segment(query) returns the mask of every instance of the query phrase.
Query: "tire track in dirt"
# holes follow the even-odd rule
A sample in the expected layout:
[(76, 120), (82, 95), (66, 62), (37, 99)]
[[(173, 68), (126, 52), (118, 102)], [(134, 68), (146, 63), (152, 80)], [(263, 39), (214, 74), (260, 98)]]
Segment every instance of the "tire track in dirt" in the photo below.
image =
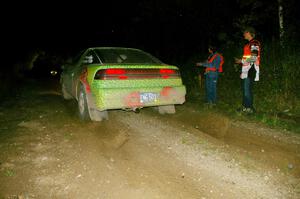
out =
[[(94, 183), (98, 183), (99, 187), (103, 192), (102, 197), (105, 198), (192, 198), (198, 198), (201, 194), (197, 187), (191, 185), (182, 175), (182, 171), (166, 166), (164, 160), (167, 158), (161, 152), (146, 143), (142, 142), (137, 139), (136, 134), (132, 129), (122, 123), (118, 123), (118, 119), (112, 119), (101, 124), (87, 124), (85, 130), (85, 135), (81, 134), (77, 134), (76, 142), (80, 145), (81, 152), (86, 155), (80, 155), (81, 159), (87, 166), (90, 173), (88, 178), (81, 176), (86, 182), (77, 187), (79, 191), (75, 194), (74, 189), (69, 191), (68, 195), (78, 198), (94, 196), (101, 194), (98, 189), (93, 189), (91, 183), (86, 179), (95, 179)], [(105, 165), (99, 173), (99, 167), (95, 165)], [(86, 154), (87, 150), (91, 153)], [(89, 194), (84, 195), (87, 191)]]
[[(121, 121), (124, 122), (142, 135), (147, 135), (146, 140), (150, 136), (158, 146), (167, 146), (171, 148), (171, 153), (176, 154), (177, 159), (189, 165), (197, 172), (192, 174), (194, 175), (198, 172), (207, 175), (203, 178), (210, 179), (205, 181), (205, 183), (213, 185), (222, 189), (231, 190), (236, 194), (234, 198), (293, 198), (293, 196), (297, 194), (279, 182), (277, 176), (272, 173), (267, 174), (257, 170), (245, 169), (239, 165), (239, 162), (228, 160), (231, 156), (223, 149), (227, 146), (203, 133), (199, 137), (199, 130), (192, 128), (182, 128), (180, 122), (174, 122), (166, 123), (166, 119), (161, 121), (161, 117), (155, 117), (144, 114), (142, 114), (137, 117), (133, 115), (123, 116)], [(193, 135), (198, 134), (198, 136)]]
[[(98, 123), (91, 122), (85, 123), (78, 120), (75, 114), (76, 106), (73, 102), (64, 102), (56, 92), (45, 92), (41, 94), (42, 88), (36, 93), (32, 92), (30, 96), (22, 96), (21, 101), (8, 109), (3, 109), (7, 118), (1, 117), (1, 121), (12, 121), (21, 106), (20, 121), (12, 122), (4, 132), (10, 134), (4, 142), (0, 142), (0, 162), (1, 169), (0, 184), (0, 196), (7, 198), (12, 198), (19, 195), (24, 198), (99, 198), (103, 199), (118, 198), (137, 198), (150, 199), (155, 198), (172, 199), (187, 198), (191, 199), (208, 198), (298, 198), (300, 192), (296, 192), (297, 188), (297, 172), (281, 176), (282, 172), (277, 172), (269, 169), (271, 164), (267, 163), (263, 169), (258, 168), (256, 164), (262, 164), (268, 160), (269, 150), (278, 149), (276, 143), (270, 139), (259, 142), (259, 139), (265, 139), (266, 128), (258, 132), (255, 126), (250, 132), (251, 136), (240, 138), (237, 131), (244, 128), (242, 123), (233, 123), (227, 119), (220, 123), (224, 128), (221, 132), (215, 131), (219, 126), (212, 126), (209, 132), (200, 131), (213, 123), (216, 114), (210, 115), (211, 119), (199, 119), (199, 114), (194, 114), (188, 107), (174, 115), (162, 116), (148, 109), (143, 110), (139, 115), (131, 112), (115, 111), (110, 112), (110, 120)], [(282, 154), (279, 158), (284, 158), (285, 154), (290, 154), (289, 161), (293, 158), (297, 158), (297, 141), (289, 136), (269, 133), (285, 143), (291, 142), (291, 148), (282, 143)], [(250, 152), (255, 158), (244, 159), (236, 150)], [(243, 147), (247, 139), (258, 139), (250, 142), (253, 147)], [(236, 134), (230, 134), (231, 128), (236, 128)], [(262, 156), (261, 145), (265, 151)]]
[[(113, 119), (104, 123), (83, 123), (71, 118), (66, 118), (62, 122), (61, 117), (50, 117), (50, 109), (42, 119), (25, 122), (21, 122), (21, 128), (19, 133), (24, 135), (13, 138), (12, 142), (23, 141), (23, 151), (27, 158), (26, 169), (21, 170), (28, 176), (24, 179), (18, 174), (15, 179), (9, 179), (7, 186), (12, 185), (17, 181), (28, 182), (22, 189), (16, 186), (12, 186), (10, 190), (11, 196), (15, 193), (23, 193), (31, 198), (150, 198), (197, 198), (201, 194), (197, 187), (191, 186), (189, 181), (182, 177), (182, 170), (177, 171), (172, 168), (164, 166), (166, 157), (160, 152), (142, 142), (138, 142), (131, 129), (124, 125)], [(20, 165), (16, 163), (15, 170), (17, 173), (21, 172)], [(16, 160), (20, 155), (9, 157)], [(150, 149), (154, 153), (148, 153)], [(26, 144), (29, 139), (31, 141)], [(22, 160), (20, 164), (24, 163)]]

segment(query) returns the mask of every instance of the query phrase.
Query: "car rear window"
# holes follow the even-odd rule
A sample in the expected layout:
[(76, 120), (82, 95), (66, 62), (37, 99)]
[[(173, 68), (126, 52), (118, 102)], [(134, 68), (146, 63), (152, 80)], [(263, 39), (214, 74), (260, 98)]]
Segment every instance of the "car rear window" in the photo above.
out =
[(105, 64), (109, 63), (118, 64), (162, 64), (162, 62), (156, 58), (149, 54), (139, 50), (131, 49), (94, 49), (95, 52), (103, 63)]

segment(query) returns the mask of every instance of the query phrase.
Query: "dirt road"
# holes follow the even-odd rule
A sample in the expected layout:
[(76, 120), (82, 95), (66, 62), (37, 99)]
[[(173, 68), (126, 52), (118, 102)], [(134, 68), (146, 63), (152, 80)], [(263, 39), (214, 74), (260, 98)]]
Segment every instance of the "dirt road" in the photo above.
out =
[(99, 123), (93, 122), (83, 123), (76, 116), (76, 103), (64, 101), (61, 96), (57, 86), (41, 82), (31, 82), (23, 88), (17, 98), (2, 103), (0, 107), (0, 198), (30, 198), (111, 199), (150, 199), (161, 198), (165, 199), (244, 198), (300, 198), (300, 136), (289, 132), (282, 132), (269, 129), (259, 124), (234, 121), (214, 111), (202, 111), (195, 109), (193, 104), (189, 103), (177, 107), (176, 115), (160, 115), (152, 108), (144, 109), (138, 114), (132, 112), (118, 111), (109, 111), (109, 120)]

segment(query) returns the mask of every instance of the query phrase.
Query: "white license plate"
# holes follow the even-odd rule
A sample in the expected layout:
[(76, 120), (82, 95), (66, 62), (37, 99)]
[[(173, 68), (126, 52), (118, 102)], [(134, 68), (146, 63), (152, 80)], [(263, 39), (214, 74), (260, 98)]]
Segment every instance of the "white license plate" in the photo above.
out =
[(148, 93), (140, 93), (140, 102), (143, 103), (157, 102), (159, 99), (159, 94), (157, 93), (152, 93), (146, 92)]

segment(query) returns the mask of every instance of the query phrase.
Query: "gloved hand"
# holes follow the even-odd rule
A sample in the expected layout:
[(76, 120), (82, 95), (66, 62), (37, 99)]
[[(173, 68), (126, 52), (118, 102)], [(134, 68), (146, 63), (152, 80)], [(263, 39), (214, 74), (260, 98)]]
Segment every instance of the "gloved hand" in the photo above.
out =
[(203, 66), (203, 62), (199, 62), (195, 64), (197, 65), (195, 66)]

